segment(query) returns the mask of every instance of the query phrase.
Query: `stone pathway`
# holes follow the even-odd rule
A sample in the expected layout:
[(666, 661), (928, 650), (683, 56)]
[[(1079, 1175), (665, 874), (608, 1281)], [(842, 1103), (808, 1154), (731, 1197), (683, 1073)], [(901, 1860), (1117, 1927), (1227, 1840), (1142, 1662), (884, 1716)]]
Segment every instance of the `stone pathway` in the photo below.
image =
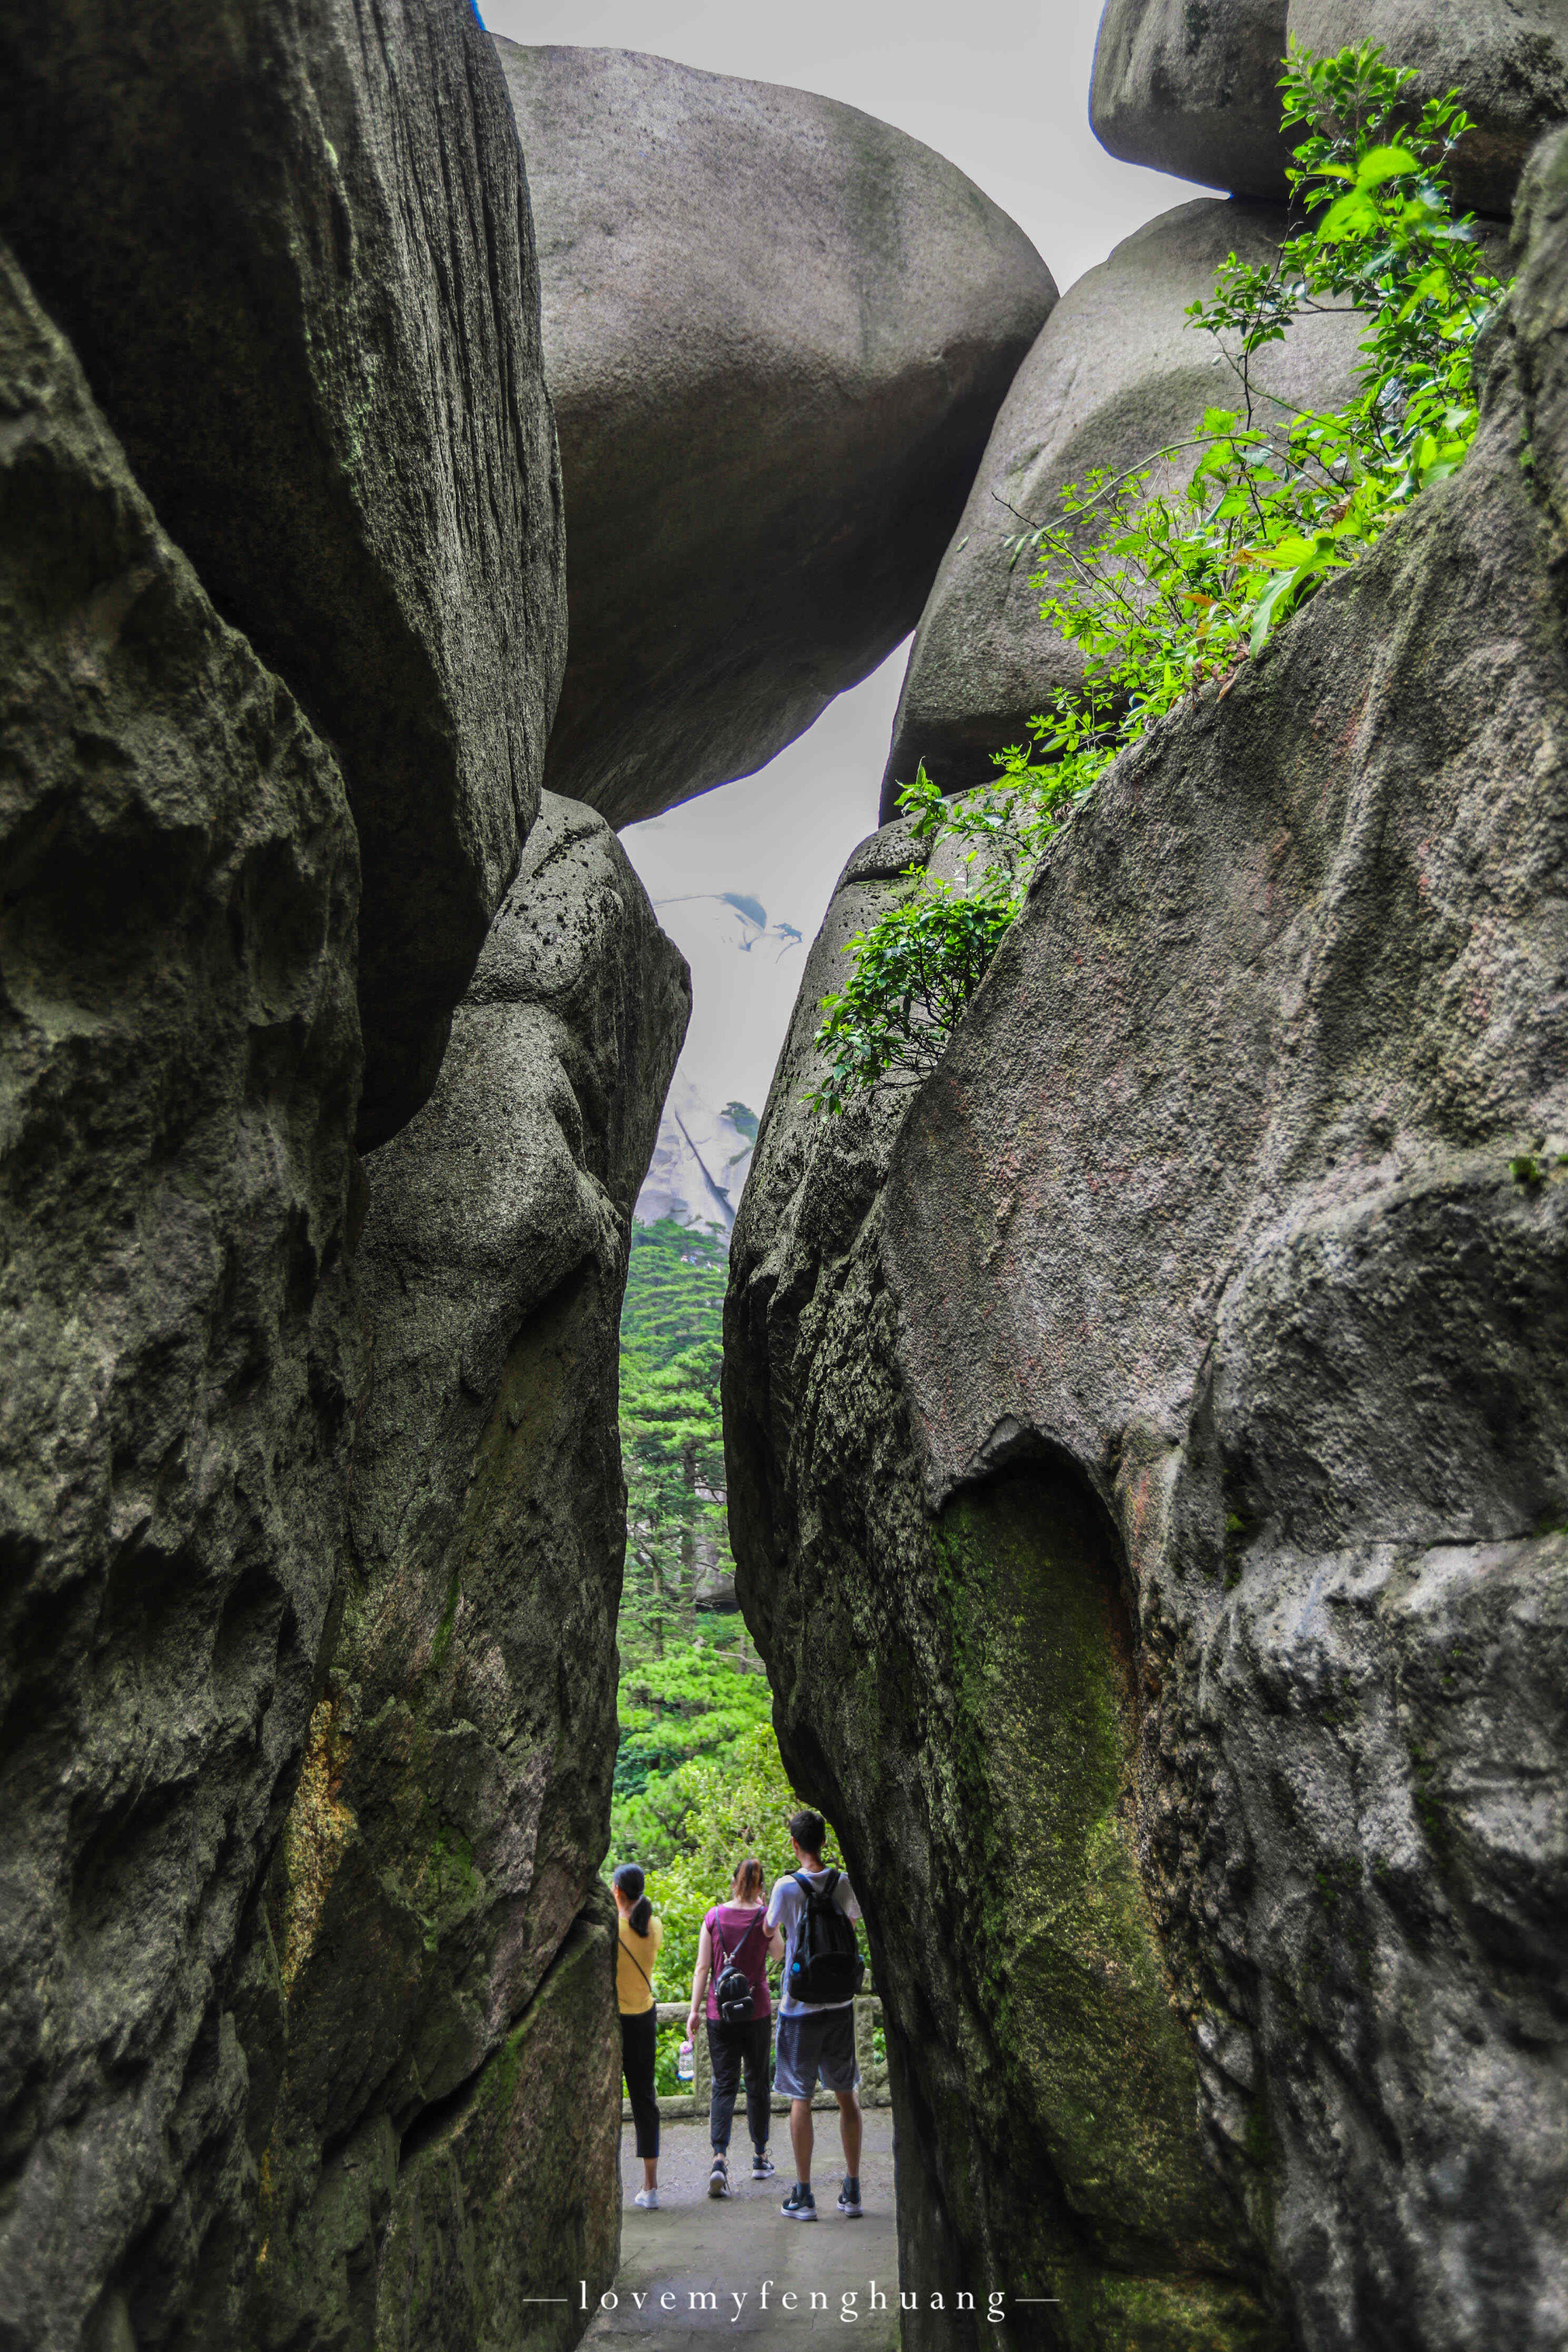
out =
[[(836, 2116), (818, 2116), (814, 2177), (820, 2219), (814, 2226), (784, 2221), (778, 2208), (793, 2179), (785, 2119), (775, 2118), (773, 2155), (779, 2170), (769, 2182), (752, 2182), (749, 2147), (742, 2130), (735, 2186), (729, 2200), (710, 2200), (706, 2193), (710, 2151), (706, 2126), (697, 2122), (667, 2123), (662, 2133), (658, 2212), (644, 2213), (630, 2202), (642, 2179), (628, 2126), (622, 2134), (623, 2238), (615, 2310), (602, 2311), (586, 2331), (585, 2347), (635, 2344), (640, 2352), (713, 2352), (718, 2339), (747, 2336), (785, 2348), (845, 2326), (845, 2296), (855, 2295), (857, 2352), (894, 2352), (899, 2336), (891, 2116), (886, 2109), (867, 2111), (861, 2171), (864, 2218), (847, 2221), (835, 2210), (843, 2167)], [(886, 2308), (872, 2306), (872, 2281)]]

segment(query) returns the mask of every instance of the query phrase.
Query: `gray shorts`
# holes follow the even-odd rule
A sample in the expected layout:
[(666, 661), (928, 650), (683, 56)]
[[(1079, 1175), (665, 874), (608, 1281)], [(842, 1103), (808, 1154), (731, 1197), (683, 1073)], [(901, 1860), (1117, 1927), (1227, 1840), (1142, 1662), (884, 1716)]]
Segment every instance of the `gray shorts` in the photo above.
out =
[(819, 2074), (823, 2086), (831, 2091), (847, 2091), (858, 2086), (852, 2007), (844, 2005), (796, 2016), (781, 2016), (778, 2023), (774, 2090), (790, 2098), (809, 2098), (816, 2089)]

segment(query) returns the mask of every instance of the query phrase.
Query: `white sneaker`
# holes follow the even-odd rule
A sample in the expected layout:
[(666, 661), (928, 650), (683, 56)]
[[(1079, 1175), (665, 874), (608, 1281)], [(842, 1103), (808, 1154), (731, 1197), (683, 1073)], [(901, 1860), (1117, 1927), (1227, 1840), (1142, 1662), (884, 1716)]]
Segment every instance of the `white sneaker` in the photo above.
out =
[(659, 2204), (658, 2190), (646, 2189), (637, 2192), (633, 2201), (637, 2207), (648, 2210), (658, 2210)]

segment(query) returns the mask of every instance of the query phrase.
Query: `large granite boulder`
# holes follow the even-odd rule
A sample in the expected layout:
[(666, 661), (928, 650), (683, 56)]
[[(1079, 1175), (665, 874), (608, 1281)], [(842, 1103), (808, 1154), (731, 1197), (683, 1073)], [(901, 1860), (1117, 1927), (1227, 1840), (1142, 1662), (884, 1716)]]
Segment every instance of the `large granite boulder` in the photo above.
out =
[(161, 518), (219, 607), (287, 682), (341, 760), (362, 845), (359, 996), (367, 1053), (362, 1139), (383, 1141), (430, 1092), (447, 1030), (533, 817), (565, 644), (559, 469), (540, 358), (537, 284), (523, 167), (499, 66), (467, 0), (390, 0), (369, 19), (353, 0), (247, 0), (216, 12), (202, 0), (75, 0), (68, 9), (0, 9), (0, 222), (51, 314), (73, 340), (94, 393)]
[(344, 1246), (360, 1050), (354, 996), (355, 838), (339, 770), (285, 686), (222, 619), (153, 517), (69, 350), (0, 248), (0, 1543), (5, 1729), (0, 1753), (0, 2087), (5, 2192), (0, 2206), (0, 2340), (36, 2352), (167, 2342), (209, 2284), (218, 2306), (256, 2195), (232, 1966), (247, 1904), (291, 1795), (343, 1533)]
[[(732, 1240), (725, 1370), (731, 1515), (742, 1599), (773, 1679), (786, 1763), (836, 1822), (865, 1905), (900, 2105), (903, 2282), (927, 2293), (957, 2277), (1061, 2303), (1014, 2316), (1018, 2341), (1087, 2348), (1298, 2344), (1311, 2352), (1560, 2346), (1568, 2308), (1564, 2236), (1568, 1691), (1568, 647), (1561, 579), (1568, 497), (1568, 141), (1533, 172), (1526, 266), (1473, 455), (1216, 698), (1211, 688), (1125, 756), (1054, 850), (938, 1073), (917, 1094), (825, 1126), (803, 1109), (816, 1004), (802, 1002)], [(889, 842), (869, 848), (828, 919), (842, 929), (899, 856)], [(953, 2319), (905, 2316), (910, 2352), (954, 2341)]]
[(278, 2084), (266, 2136), (262, 2344), (425, 2348), (518, 2341), (519, 2297), (612, 2276), (618, 2245), (618, 2065), (610, 1952), (614, 1930), (596, 1913), (616, 1746), (616, 1627), (625, 1532), (617, 1422), (618, 1328), (632, 1216), (690, 1006), (687, 971), (604, 819), (549, 794), (461, 1007), (435, 1096), (368, 1167), (370, 1207), (354, 1261), (354, 1307), (364, 1359), (350, 1465), (352, 1552), (342, 1619), (268, 1899), (269, 1995), (257, 2004), (253, 2070)]
[(1283, 198), (1289, 147), (1280, 131), (1278, 85), (1286, 49), (1287, 0), (1107, 0), (1097, 37), (1089, 95), (1090, 121), (1096, 136), (1112, 155), (1180, 177), (1253, 197)]
[(1455, 186), (1463, 206), (1485, 214), (1508, 215), (1526, 157), (1544, 129), (1568, 117), (1568, 18), (1559, 0), (1290, 0), (1286, 25), (1288, 40), (1321, 56), (1369, 38), (1379, 45), (1388, 63), (1415, 69), (1415, 95), (1422, 102), (1457, 89), (1477, 126), (1454, 158)]
[(1415, 68), (1416, 102), (1456, 89), (1478, 126), (1453, 159), (1454, 187), (1462, 209), (1506, 217), (1527, 155), (1541, 134), (1568, 115), (1568, 25), (1559, 0), (1107, 0), (1097, 40), (1089, 99), (1091, 125), (1104, 147), (1119, 158), (1238, 194), (1279, 200), (1285, 196), (1289, 147), (1279, 130), (1279, 80), (1289, 46), (1323, 57), (1371, 40), (1390, 64)]
[(546, 371), (559, 419), (570, 541), (571, 657), (549, 751), (548, 782), (623, 824), (763, 766), (912, 629), (1006, 387), (1056, 299), (1051, 276), (1018, 228), (956, 169), (917, 142), (847, 106), (799, 91), (715, 77), (655, 58), (608, 50), (523, 47), (498, 41), (526, 154), (539, 237)]
[[(1027, 739), (1026, 720), (1082, 676), (1079, 650), (1041, 622), (1034, 562), (1014, 562), (1003, 542), (1011, 532), (1057, 517), (1058, 492), (1100, 467), (1112, 476), (1198, 431), (1206, 407), (1239, 405), (1239, 381), (1220, 343), (1185, 320), (1186, 306), (1212, 295), (1217, 271), (1231, 252), (1254, 264), (1271, 260), (1285, 231), (1283, 208), (1202, 198), (1161, 216), (1127, 239), (1069, 289), (1041, 332), (1005, 402), (920, 623), (899, 707), (883, 789), (884, 819), (921, 758), (944, 792), (962, 789), (994, 776), (993, 753)], [(1296, 406), (1330, 406), (1352, 394), (1361, 322), (1352, 314), (1307, 318), (1253, 360), (1253, 381), (1264, 394)], [(1199, 453), (1183, 451), (1155, 486), (1185, 480)], [(1264, 397), (1259, 421), (1285, 414)]]

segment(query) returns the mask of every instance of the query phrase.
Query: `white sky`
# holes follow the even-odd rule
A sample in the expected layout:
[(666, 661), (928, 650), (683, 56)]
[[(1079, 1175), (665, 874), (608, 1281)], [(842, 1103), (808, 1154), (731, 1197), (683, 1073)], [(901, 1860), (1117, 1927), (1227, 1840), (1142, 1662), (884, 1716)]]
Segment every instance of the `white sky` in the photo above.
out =
[[(1026, 229), (1064, 289), (1136, 226), (1197, 193), (1189, 185), (1116, 162), (1099, 147), (1087, 125), (1087, 94), (1100, 0), (479, 0), (489, 29), (521, 42), (638, 48), (710, 71), (783, 83), (849, 102), (922, 140), (956, 163)], [(814, 937), (847, 854), (876, 824), (879, 783), (908, 648), (900, 648), (875, 676), (832, 705), (812, 730), (762, 772), (626, 831), (622, 837), (670, 933), (692, 963), (696, 1003), (682, 1066), (714, 1106), (736, 1097), (761, 1111), (798, 985), (803, 952), (737, 948), (735, 920), (716, 897), (726, 889), (759, 898), (771, 917)]]

